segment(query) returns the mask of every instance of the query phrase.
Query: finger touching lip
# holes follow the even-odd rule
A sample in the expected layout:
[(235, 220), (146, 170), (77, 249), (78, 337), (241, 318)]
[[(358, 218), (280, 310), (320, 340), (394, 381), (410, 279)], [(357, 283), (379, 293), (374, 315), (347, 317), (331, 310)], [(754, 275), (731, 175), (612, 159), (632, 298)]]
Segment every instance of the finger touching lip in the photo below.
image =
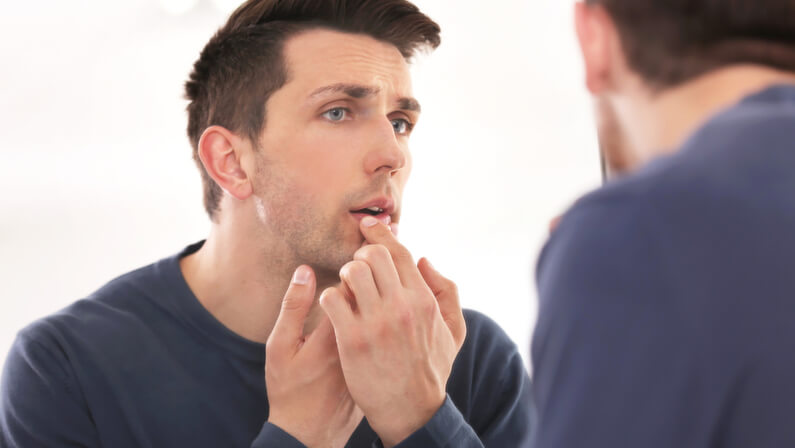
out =
[(392, 223), (392, 218), (390, 214), (386, 213), (382, 213), (377, 215), (373, 215), (365, 213), (357, 212), (351, 212), (352, 216), (359, 222), (363, 220), (363, 219), (367, 217), (371, 217), (389, 227)]

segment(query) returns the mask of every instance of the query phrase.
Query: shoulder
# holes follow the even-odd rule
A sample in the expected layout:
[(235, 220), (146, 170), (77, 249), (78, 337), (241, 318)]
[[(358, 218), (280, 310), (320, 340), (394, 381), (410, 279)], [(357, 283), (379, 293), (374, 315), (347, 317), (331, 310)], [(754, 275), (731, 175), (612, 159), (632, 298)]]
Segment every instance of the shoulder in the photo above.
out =
[(469, 309), (464, 309), (463, 312), (467, 328), (467, 336), (462, 351), (475, 353), (480, 356), (492, 356), (497, 353), (506, 354), (510, 355), (514, 352), (518, 353), (516, 345), (508, 336), (502, 328), (491, 318), (477, 311)]
[(649, 205), (653, 187), (648, 179), (633, 178), (614, 183), (586, 196), (580, 200), (563, 216), (559, 225), (550, 237), (539, 258), (537, 276), (540, 287), (560, 275), (564, 275), (568, 277), (586, 279), (592, 277), (590, 272), (622, 267), (617, 265), (627, 259), (637, 258), (650, 251), (649, 227), (655, 224)]
[(708, 146), (735, 147), (763, 143), (785, 146), (789, 147), (795, 135), (795, 110), (793, 106), (795, 98), (795, 89), (789, 88), (780, 89), (772, 88), (748, 97), (739, 103), (720, 112), (714, 116), (685, 142), (683, 146)]
[(467, 336), (453, 367), (453, 382), (459, 381), (465, 383), (468, 389), (491, 388), (494, 384), (523, 378), (527, 376), (523, 361), (517, 346), (494, 320), (479, 312), (465, 308), (464, 315), (467, 326)]
[(118, 343), (120, 338), (127, 338), (134, 328), (142, 326), (157, 307), (156, 293), (161, 287), (157, 263), (135, 270), (115, 278), (93, 293), (50, 315), (35, 321), (19, 331), (16, 344), (24, 346), (38, 346), (54, 353), (62, 353), (63, 358), (71, 358), (79, 356), (76, 352), (88, 346), (96, 348), (104, 347), (111, 348)]
[(678, 234), (671, 233), (669, 226), (662, 225), (658, 210), (660, 203), (673, 203), (674, 199), (658, 191), (654, 183), (660, 174), (650, 173), (645, 176), (634, 177), (619, 181), (583, 198), (566, 214), (543, 250), (537, 265), (537, 284), (539, 296), (539, 316), (533, 343), (536, 345), (547, 339), (557, 344), (563, 341), (549, 335), (563, 335), (595, 325), (597, 333), (617, 329), (615, 325), (630, 315), (651, 325), (671, 324), (677, 317), (674, 304), (668, 299), (677, 295), (671, 293), (677, 286), (671, 247), (677, 245)]

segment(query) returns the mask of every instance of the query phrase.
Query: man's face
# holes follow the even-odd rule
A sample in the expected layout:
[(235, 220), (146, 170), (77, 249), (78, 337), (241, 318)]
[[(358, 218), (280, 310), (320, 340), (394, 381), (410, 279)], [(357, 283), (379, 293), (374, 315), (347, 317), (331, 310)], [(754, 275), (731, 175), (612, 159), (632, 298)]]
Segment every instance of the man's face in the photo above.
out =
[(408, 65), (396, 47), (368, 37), (325, 30), (312, 30), (292, 37), (286, 43), (284, 54), (288, 75), (288, 82), (272, 95), (266, 106), (266, 125), (260, 140), (253, 183), (258, 219), (266, 237), (280, 240), (287, 247), (293, 262), (309, 264), (322, 274), (337, 273), (363, 243), (358, 222), (369, 213), (386, 222), (399, 220), (402, 193), (410, 171), (409, 136), (419, 117), (419, 104), (413, 99)]

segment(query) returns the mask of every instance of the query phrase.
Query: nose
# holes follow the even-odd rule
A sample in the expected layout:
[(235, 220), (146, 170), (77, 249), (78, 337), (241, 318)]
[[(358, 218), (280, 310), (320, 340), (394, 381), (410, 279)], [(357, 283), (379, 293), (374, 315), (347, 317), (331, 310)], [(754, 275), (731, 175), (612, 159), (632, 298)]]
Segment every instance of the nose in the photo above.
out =
[(369, 175), (378, 174), (382, 172), (389, 172), (392, 176), (405, 167), (407, 162), (407, 148), (405, 143), (401, 143), (395, 134), (391, 120), (385, 118), (386, 126), (380, 123), (373, 132), (371, 141), (368, 152), (365, 158), (365, 169)]

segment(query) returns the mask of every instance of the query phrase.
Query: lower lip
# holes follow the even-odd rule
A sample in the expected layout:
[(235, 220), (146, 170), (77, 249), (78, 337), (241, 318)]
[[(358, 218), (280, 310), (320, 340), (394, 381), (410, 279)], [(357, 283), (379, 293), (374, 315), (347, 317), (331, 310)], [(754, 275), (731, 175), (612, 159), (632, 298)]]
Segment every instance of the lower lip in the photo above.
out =
[(386, 213), (382, 213), (378, 215), (371, 215), (364, 213), (352, 213), (351, 214), (354, 219), (359, 222), (366, 217), (371, 216), (375, 218), (381, 222), (385, 225), (389, 226), (392, 221), (390, 215)]

